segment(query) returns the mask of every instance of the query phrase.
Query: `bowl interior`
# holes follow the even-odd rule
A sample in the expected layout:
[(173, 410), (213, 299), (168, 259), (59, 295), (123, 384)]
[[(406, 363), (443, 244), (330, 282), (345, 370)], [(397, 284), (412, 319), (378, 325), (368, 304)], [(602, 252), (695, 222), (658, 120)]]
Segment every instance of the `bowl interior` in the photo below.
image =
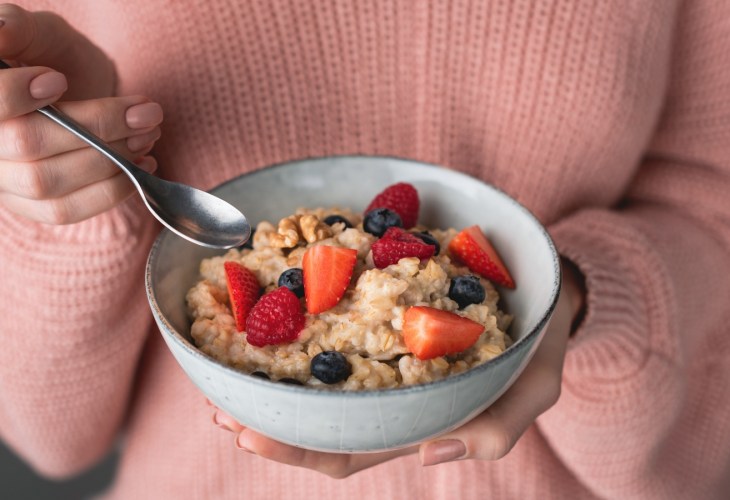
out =
[[(300, 207), (321, 207), (340, 206), (362, 211), (376, 194), (388, 185), (398, 182), (410, 182), (417, 188), (422, 203), (419, 222), (433, 228), (462, 228), (475, 224), (479, 225), (497, 249), (517, 284), (516, 290), (500, 289), (503, 309), (513, 314), (515, 319), (508, 332), (516, 342), (536, 329), (554, 305), (559, 287), (560, 275), (558, 258), (552, 242), (543, 228), (530, 212), (498, 189), (463, 174), (444, 168), (413, 161), (392, 158), (347, 156), (305, 160), (274, 166), (241, 176), (218, 187), (213, 192), (242, 210), (252, 225), (266, 219), (274, 224)], [(164, 321), (192, 347), (189, 320), (186, 313), (185, 293), (198, 279), (199, 260), (223, 252), (197, 246), (164, 229), (151, 252), (148, 264), (149, 293)]]

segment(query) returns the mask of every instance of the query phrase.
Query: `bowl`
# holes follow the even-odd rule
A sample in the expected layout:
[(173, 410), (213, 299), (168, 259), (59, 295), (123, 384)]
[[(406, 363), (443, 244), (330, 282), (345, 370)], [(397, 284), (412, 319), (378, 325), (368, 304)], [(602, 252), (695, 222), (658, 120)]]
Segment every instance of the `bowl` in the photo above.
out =
[(421, 201), (420, 222), (435, 228), (480, 226), (500, 253), (517, 284), (515, 290), (500, 289), (502, 309), (515, 316), (508, 332), (515, 342), (496, 358), (455, 376), (424, 384), (379, 390), (347, 391), (290, 385), (263, 379), (232, 369), (198, 350), (191, 339), (185, 299), (186, 291), (198, 280), (200, 260), (223, 252), (197, 246), (164, 229), (151, 248), (146, 268), (146, 290), (152, 313), (167, 346), (188, 377), (210, 401), (249, 428), (281, 442), (318, 451), (345, 453), (385, 451), (413, 445), (461, 426), (492, 404), (518, 377), (534, 353), (548, 325), (557, 300), (561, 280), (559, 259), (550, 237), (536, 218), (525, 208), (503, 192), (472, 177), (441, 167), (403, 159), (380, 157), (345, 156), (302, 160), (270, 167), (234, 178), (212, 191), (242, 210), (253, 224), (266, 219), (274, 223), (301, 207), (341, 206), (363, 211), (376, 192), (395, 182), (409, 182), (417, 188)]

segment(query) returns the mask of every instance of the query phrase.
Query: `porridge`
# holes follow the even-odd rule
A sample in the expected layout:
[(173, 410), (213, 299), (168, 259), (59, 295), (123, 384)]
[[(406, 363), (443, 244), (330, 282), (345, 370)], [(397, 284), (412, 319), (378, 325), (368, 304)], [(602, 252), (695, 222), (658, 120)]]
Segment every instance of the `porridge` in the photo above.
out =
[(249, 244), (200, 262), (200, 279), (186, 294), (193, 340), (200, 350), (235, 369), (273, 380), (312, 386), (351, 390), (386, 388), (429, 382), (464, 371), (499, 355), (512, 343), (506, 331), (512, 318), (498, 308), (499, 295), (495, 284), (514, 288), (514, 282), (486, 237), (476, 225), (462, 230), (425, 228), (417, 224), (419, 201), (415, 187), (401, 182), (387, 188), (375, 198), (363, 215), (343, 208), (302, 208), (277, 223), (259, 222)]

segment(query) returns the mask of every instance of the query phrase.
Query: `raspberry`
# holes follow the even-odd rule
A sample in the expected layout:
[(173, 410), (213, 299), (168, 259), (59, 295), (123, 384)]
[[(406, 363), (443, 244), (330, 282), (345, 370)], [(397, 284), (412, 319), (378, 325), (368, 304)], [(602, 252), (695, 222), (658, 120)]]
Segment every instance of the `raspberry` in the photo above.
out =
[(398, 183), (388, 187), (374, 198), (365, 210), (365, 213), (377, 208), (387, 208), (397, 213), (401, 218), (404, 229), (409, 229), (416, 225), (418, 219), (420, 202), (417, 190), (413, 185), (406, 183)]
[(390, 265), (395, 264), (401, 259), (407, 257), (417, 257), (422, 260), (426, 260), (434, 256), (435, 246), (426, 243), (418, 237), (398, 227), (391, 227), (386, 232), (379, 240), (372, 244), (371, 248), (373, 255), (373, 260), (376, 267), (382, 269)]
[(305, 318), (301, 308), (300, 301), (292, 291), (285, 287), (280, 287), (262, 296), (251, 310), (246, 320), (247, 343), (258, 347), (295, 341), (300, 332), (305, 326)]

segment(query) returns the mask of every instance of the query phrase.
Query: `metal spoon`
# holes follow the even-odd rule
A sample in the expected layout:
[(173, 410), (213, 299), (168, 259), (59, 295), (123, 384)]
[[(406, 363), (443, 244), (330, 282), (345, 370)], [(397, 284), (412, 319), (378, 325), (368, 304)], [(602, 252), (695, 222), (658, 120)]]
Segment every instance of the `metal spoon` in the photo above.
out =
[[(229, 203), (211, 194), (184, 184), (163, 180), (144, 171), (125, 158), (104, 141), (54, 106), (50, 105), (36, 110), (62, 126), (99, 151), (123, 171), (130, 179), (142, 197), (147, 208), (162, 224), (175, 233), (192, 242), (203, 246), (217, 248), (232, 248), (243, 244), (250, 238), (251, 227), (244, 215)], [(0, 59), (0, 69), (12, 68)]]

